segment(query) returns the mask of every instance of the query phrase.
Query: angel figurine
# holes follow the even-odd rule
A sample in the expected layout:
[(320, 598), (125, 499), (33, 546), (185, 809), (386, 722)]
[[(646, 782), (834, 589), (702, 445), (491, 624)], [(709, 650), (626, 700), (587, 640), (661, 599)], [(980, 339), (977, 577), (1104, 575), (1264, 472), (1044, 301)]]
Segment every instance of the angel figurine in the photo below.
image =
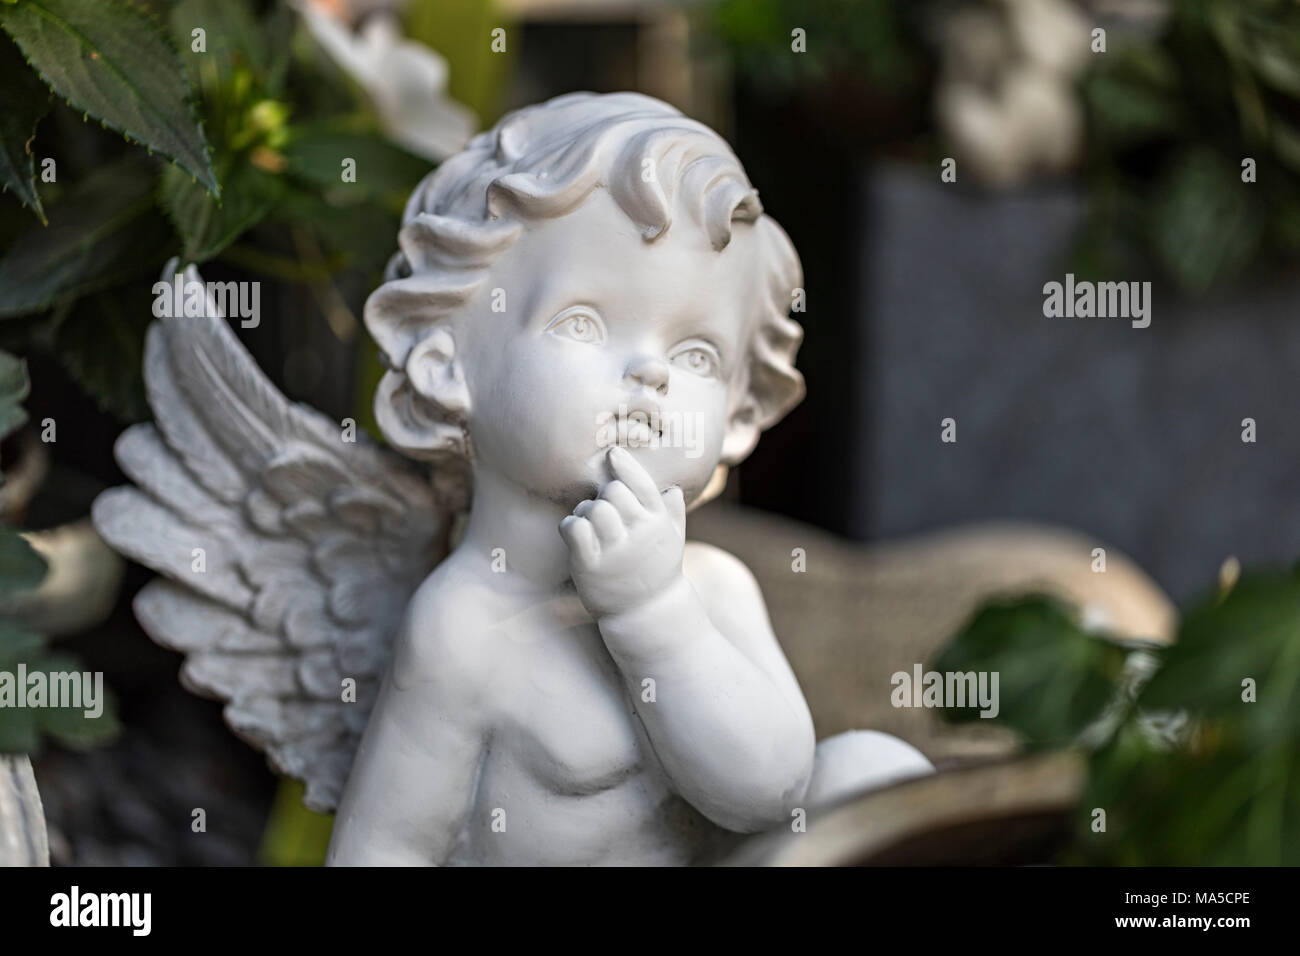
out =
[(803, 332), (787, 313), (803, 279), (793, 244), (763, 209), (738, 160), (716, 132), (646, 95), (577, 93), (511, 113), (428, 176), (411, 195), (384, 283), (367, 299), (363, 318), (387, 368), (374, 400), (385, 449), (280, 394), (237, 341), (212, 301), (203, 315), (156, 320), (148, 334), (144, 368), (155, 422), (127, 429), (115, 452), (135, 486), (107, 490), (94, 504), (95, 525), (116, 550), (162, 573), (136, 596), (134, 611), (152, 639), (187, 655), (181, 678), (191, 691), (224, 699), (226, 721), (283, 773), (305, 781), (307, 806), (336, 814), (328, 864), (693, 864), (707, 859), (735, 835), (790, 825), (793, 816), (857, 791), (933, 769), (916, 749), (886, 734), (856, 730), (817, 742), (808, 706), (772, 629), (756, 579), (736, 556), (685, 539), (686, 511), (720, 490), (720, 480), (805, 393), (793, 360)]

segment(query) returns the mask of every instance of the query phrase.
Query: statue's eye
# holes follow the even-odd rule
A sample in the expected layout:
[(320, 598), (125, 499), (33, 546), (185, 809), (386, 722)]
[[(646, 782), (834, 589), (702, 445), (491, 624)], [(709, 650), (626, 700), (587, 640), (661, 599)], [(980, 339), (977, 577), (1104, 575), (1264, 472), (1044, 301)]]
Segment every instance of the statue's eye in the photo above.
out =
[(545, 331), (584, 343), (599, 343), (605, 340), (605, 329), (600, 319), (592, 310), (582, 307), (572, 307), (555, 316), (547, 325)]
[(715, 349), (705, 343), (693, 343), (688, 346), (679, 350), (673, 355), (671, 360), (673, 365), (704, 377), (716, 377), (720, 370), (720, 359)]

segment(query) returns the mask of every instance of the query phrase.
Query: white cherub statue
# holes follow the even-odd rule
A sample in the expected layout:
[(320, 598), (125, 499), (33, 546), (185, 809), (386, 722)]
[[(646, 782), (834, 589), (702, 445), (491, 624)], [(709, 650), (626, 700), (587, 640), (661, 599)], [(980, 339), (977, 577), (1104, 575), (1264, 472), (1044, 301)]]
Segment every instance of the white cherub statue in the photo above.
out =
[[(932, 769), (920, 752), (888, 735), (858, 730), (816, 743), (810, 711), (773, 632), (754, 576), (730, 553), (685, 540), (685, 516), (804, 394), (792, 361), (803, 331), (786, 315), (802, 279), (797, 255), (720, 136), (655, 99), (628, 94), (572, 94), (512, 113), (425, 179), (410, 198), (386, 281), (367, 300), (364, 319), (388, 369), (374, 399), (378, 424), (394, 450), (429, 463), (426, 473), (277, 393), (210, 303), (204, 316), (165, 318), (150, 328), (144, 367), (156, 422), (123, 433), (116, 455), (136, 485), (104, 492), (93, 509), (98, 529), (115, 548), (166, 575), (139, 592), (135, 612), (153, 639), (188, 655), (181, 677), (192, 690), (226, 699), (226, 720), (284, 773), (305, 781), (307, 806), (337, 813), (327, 862), (338, 864), (686, 864), (710, 858), (736, 834), (774, 828), (848, 793)], [(452, 517), (469, 510), (456, 542)]]

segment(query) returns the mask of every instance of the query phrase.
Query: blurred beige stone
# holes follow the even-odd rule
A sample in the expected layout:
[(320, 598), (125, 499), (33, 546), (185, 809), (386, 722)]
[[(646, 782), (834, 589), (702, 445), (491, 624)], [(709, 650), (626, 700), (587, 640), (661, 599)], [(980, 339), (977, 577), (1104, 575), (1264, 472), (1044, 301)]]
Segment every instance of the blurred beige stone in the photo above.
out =
[[(1045, 525), (1010, 523), (972, 525), (866, 547), (799, 522), (718, 502), (691, 515), (689, 537), (722, 547), (745, 561), (761, 584), (775, 630), (811, 707), (818, 739), (854, 728), (880, 730), (909, 741), (941, 768), (968, 758), (1003, 756), (1013, 751), (1014, 739), (1009, 732), (980, 724), (955, 727), (943, 723), (932, 709), (891, 707), (891, 674), (929, 660), (987, 597), (1045, 590), (1078, 606), (1087, 618), (1125, 636), (1168, 642), (1175, 628), (1176, 610), (1168, 598), (1140, 568), (1117, 551), (1081, 533)], [(1106, 547), (1106, 572), (1092, 572), (1092, 549)], [(803, 548), (807, 572), (792, 571), (792, 551)]]
[(44, 558), (48, 567), (46, 575), (36, 590), (11, 595), (5, 609), (6, 616), (32, 630), (48, 636), (58, 636), (85, 632), (103, 622), (113, 610), (125, 569), (124, 560), (105, 543), (95, 530), (90, 518), (46, 530), (22, 534), (30, 546)]

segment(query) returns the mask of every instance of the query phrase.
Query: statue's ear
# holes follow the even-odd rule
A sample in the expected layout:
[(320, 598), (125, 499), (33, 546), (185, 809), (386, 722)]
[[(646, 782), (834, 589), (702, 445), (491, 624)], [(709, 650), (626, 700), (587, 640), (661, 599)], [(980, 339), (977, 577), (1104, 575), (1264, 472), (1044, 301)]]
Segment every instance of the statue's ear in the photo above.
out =
[(427, 458), (449, 453), (468, 456), (466, 427), (470, 406), (470, 397), (458, 359), (453, 334), (447, 327), (437, 327), (412, 347), (402, 372), (390, 371), (384, 377), (376, 393), (375, 412), (381, 429), (390, 442), (405, 453), (414, 457)]
[(447, 416), (463, 421), (468, 415), (470, 399), (457, 353), (455, 340), (451, 330), (445, 326), (435, 328), (411, 348), (404, 369), (408, 380), (416, 393), (433, 404)]
[(797, 324), (783, 320), (787, 326), (782, 331), (784, 353), (778, 351), (766, 339), (758, 352), (761, 359), (752, 365), (743, 392), (729, 407), (720, 458), (720, 464), (733, 466), (744, 460), (754, 449), (762, 431), (776, 423), (804, 397), (806, 391), (803, 377), (790, 362), (802, 332)]
[(761, 430), (759, 419), (759, 408), (752, 398), (747, 398), (740, 405), (732, 410), (728, 417), (721, 451), (720, 464), (734, 466), (746, 458), (757, 444)]

